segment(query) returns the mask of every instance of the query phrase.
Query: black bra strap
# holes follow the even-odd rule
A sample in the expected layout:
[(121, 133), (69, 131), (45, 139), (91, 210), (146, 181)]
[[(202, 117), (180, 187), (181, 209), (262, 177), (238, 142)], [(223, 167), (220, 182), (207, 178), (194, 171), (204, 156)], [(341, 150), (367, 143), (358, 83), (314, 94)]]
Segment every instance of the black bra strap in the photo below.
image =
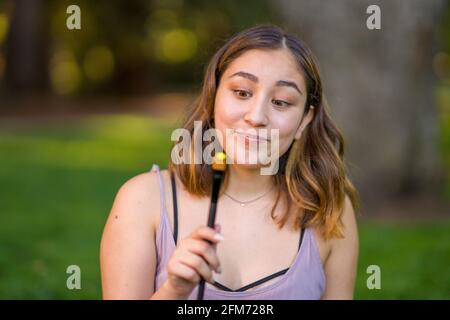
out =
[(174, 237), (175, 245), (177, 244), (178, 226), (178, 219), (177, 204), (176, 189), (176, 185), (174, 176), (173, 172), (170, 172), (171, 178), (172, 191), (173, 201), (174, 222)]
[(288, 268), (275, 273), (254, 282), (250, 284), (235, 290), (235, 292), (242, 292), (247, 290), (251, 288), (259, 285), (272, 279), (282, 275), (286, 273), (289, 269), (290, 268)]
[[(290, 268), (287, 268), (280, 271), (263, 278), (249, 284), (245, 286), (235, 290), (231, 289), (220, 283), (216, 281), (212, 284), (216, 287), (225, 291), (236, 292), (242, 292), (259, 285), (272, 279), (282, 275), (286, 273), (289, 269)], [(302, 226), (299, 244), (299, 251), (301, 246), (303, 239), (305, 229)]]
[(304, 235), (305, 231), (304, 227), (301, 228), (301, 233), (300, 238), (298, 250), (300, 250)]

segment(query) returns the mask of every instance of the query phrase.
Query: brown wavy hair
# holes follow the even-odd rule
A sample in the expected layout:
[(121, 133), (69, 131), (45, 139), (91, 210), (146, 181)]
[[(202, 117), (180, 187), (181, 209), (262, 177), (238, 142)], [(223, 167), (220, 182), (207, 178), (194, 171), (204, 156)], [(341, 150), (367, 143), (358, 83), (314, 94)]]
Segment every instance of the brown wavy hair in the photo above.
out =
[[(271, 217), (275, 220), (274, 212), (282, 195), (287, 201), (286, 210), (277, 223), (281, 229), (285, 224), (291, 211), (295, 216), (295, 228), (315, 226), (319, 227), (324, 238), (343, 237), (341, 217), (347, 194), (355, 210), (359, 208), (358, 193), (347, 176), (344, 161), (344, 140), (342, 134), (329, 115), (328, 106), (322, 93), (322, 83), (315, 57), (304, 42), (281, 28), (270, 24), (264, 24), (249, 28), (231, 37), (212, 57), (206, 67), (201, 92), (187, 114), (183, 127), (190, 132), (192, 139), (189, 151), (189, 159), (193, 159), (196, 141), (202, 141), (202, 150), (210, 143), (202, 140), (203, 132), (214, 127), (214, 103), (217, 89), (221, 78), (230, 63), (248, 50), (255, 49), (275, 50), (286, 48), (293, 54), (305, 79), (307, 92), (307, 99), (305, 107), (305, 115), (308, 111), (310, 105), (314, 106), (314, 117), (302, 133), (301, 138), (293, 142), (289, 148), (279, 159), (279, 170), (273, 177), (277, 190), (277, 197), (271, 211)], [(175, 172), (188, 191), (192, 194), (200, 196), (210, 196), (211, 190), (212, 169), (210, 165), (204, 163), (200, 164), (174, 164), (170, 159), (169, 170)], [(194, 131), (194, 121), (202, 121), (202, 130)], [(228, 175), (226, 171), (223, 185), (224, 191), (228, 181)]]

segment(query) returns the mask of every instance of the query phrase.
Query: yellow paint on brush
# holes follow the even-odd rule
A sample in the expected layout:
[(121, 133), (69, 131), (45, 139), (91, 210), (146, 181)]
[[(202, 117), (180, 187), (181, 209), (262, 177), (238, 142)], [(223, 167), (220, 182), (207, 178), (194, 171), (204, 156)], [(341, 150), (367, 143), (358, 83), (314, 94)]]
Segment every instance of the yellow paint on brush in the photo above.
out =
[(213, 164), (212, 165), (212, 169), (216, 171), (225, 171), (226, 169), (226, 157), (225, 153), (221, 152), (217, 152), (215, 155)]

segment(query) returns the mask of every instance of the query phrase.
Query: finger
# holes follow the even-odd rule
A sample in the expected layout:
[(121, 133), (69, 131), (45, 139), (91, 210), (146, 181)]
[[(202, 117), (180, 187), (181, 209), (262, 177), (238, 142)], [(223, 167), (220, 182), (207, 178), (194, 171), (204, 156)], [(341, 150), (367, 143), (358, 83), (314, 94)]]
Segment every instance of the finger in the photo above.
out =
[(199, 282), (200, 281), (200, 277), (196, 271), (196, 270), (185, 264), (180, 261), (175, 261), (168, 264), (168, 272), (169, 274), (180, 278), (184, 280), (195, 284)]
[(209, 282), (213, 282), (213, 275), (211, 269), (203, 258), (193, 253), (189, 252), (185, 254), (183, 260), (179, 261), (183, 263), (194, 269), (205, 281)]
[(213, 229), (208, 227), (200, 227), (192, 233), (190, 237), (197, 240), (207, 240), (213, 243), (217, 243), (224, 240), (224, 237)]
[(220, 273), (220, 262), (215, 249), (216, 244), (211, 245), (205, 241), (191, 239), (191, 241), (189, 245), (189, 251), (196, 254), (201, 256), (211, 268), (215, 270)]

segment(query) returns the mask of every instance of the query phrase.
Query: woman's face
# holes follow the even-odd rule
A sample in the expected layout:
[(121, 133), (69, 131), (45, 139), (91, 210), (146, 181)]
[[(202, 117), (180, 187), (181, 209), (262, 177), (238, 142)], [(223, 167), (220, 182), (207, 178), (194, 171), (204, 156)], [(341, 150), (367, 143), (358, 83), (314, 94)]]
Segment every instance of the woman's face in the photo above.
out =
[[(303, 130), (313, 117), (313, 108), (301, 121), (307, 97), (305, 81), (293, 56), (287, 49), (271, 50), (252, 49), (245, 52), (231, 63), (222, 75), (215, 99), (214, 117), (215, 127), (226, 139), (219, 142), (235, 165), (237, 153), (242, 152), (250, 153), (256, 151), (250, 145), (262, 145), (265, 128), (268, 132), (266, 144), (270, 147), (276, 143), (276, 137), (271, 135), (272, 130), (278, 130), (278, 156), (283, 155), (295, 139), (299, 139)], [(226, 136), (226, 129), (245, 132), (243, 134), (237, 133)], [(230, 148), (230, 138), (234, 139), (234, 148)], [(258, 161), (255, 166), (261, 166)], [(246, 165), (250, 163), (238, 163)]]

